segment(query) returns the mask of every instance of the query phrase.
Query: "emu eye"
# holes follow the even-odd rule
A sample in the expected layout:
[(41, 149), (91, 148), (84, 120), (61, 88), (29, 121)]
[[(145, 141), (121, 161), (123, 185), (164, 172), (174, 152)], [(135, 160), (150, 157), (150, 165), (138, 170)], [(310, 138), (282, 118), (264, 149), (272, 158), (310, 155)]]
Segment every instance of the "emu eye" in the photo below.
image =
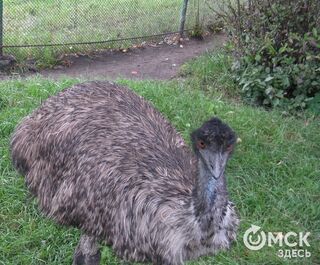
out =
[(204, 149), (206, 147), (205, 143), (201, 140), (200, 139), (197, 143), (198, 148), (200, 149)]
[(228, 145), (226, 149), (226, 150), (229, 154), (233, 149), (233, 145)]

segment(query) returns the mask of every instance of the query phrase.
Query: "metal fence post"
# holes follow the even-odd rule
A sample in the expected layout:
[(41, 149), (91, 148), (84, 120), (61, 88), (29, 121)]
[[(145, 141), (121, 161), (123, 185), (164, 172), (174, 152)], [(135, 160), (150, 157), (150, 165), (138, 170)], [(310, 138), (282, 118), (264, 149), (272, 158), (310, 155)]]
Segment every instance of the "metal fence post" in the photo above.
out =
[(3, 0), (0, 0), (0, 56), (3, 56)]
[(186, 18), (187, 9), (188, 3), (189, 0), (184, 0), (181, 12), (180, 25), (179, 29), (180, 37), (182, 37), (183, 36), (185, 24)]

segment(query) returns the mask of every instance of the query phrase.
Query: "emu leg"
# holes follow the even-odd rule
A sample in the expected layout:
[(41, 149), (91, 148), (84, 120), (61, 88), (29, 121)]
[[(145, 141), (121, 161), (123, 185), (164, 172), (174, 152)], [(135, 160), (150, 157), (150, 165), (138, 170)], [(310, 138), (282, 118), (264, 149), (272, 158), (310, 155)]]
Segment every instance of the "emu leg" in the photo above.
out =
[(160, 256), (157, 256), (153, 257), (152, 261), (152, 265), (172, 265), (172, 263), (164, 258)]
[(73, 265), (99, 265), (101, 255), (98, 242), (97, 242), (96, 238), (83, 234), (81, 237), (77, 247), (74, 253)]

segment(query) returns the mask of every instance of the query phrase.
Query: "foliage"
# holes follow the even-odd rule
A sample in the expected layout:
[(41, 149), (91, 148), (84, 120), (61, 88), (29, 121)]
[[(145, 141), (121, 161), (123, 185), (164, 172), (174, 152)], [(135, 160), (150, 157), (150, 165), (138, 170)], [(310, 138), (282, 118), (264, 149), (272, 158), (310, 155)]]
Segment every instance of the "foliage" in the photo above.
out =
[(233, 66), (237, 74), (237, 80), (240, 85), (242, 94), (248, 102), (267, 107), (284, 107), (290, 110), (298, 110), (309, 108), (320, 113), (317, 103), (319, 102), (320, 92), (320, 0), (250, 0), (248, 6), (239, 3), (238, 7), (229, 6), (229, 12), (222, 13), (229, 23), (239, 60)]

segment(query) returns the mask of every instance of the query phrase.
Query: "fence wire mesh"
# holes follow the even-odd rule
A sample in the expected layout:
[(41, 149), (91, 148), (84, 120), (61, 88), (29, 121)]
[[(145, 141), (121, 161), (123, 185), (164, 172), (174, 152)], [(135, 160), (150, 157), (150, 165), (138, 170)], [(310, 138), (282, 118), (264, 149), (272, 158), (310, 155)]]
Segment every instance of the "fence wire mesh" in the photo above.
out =
[[(29, 57), (39, 52), (43, 57), (47, 53), (58, 51), (73, 51), (104, 48), (112, 48), (116, 45), (115, 41), (126, 41), (126, 45), (132, 42), (131, 38), (154, 36), (178, 31), (181, 17), (181, 12), (184, 0), (67, 0), (8, 0), (3, 2), (3, 45), (5, 53), (11, 53), (19, 57)], [(193, 28), (196, 22), (200, 0), (189, 0), (185, 26), (186, 30)], [(41, 46), (36, 48), (32, 46)]]

